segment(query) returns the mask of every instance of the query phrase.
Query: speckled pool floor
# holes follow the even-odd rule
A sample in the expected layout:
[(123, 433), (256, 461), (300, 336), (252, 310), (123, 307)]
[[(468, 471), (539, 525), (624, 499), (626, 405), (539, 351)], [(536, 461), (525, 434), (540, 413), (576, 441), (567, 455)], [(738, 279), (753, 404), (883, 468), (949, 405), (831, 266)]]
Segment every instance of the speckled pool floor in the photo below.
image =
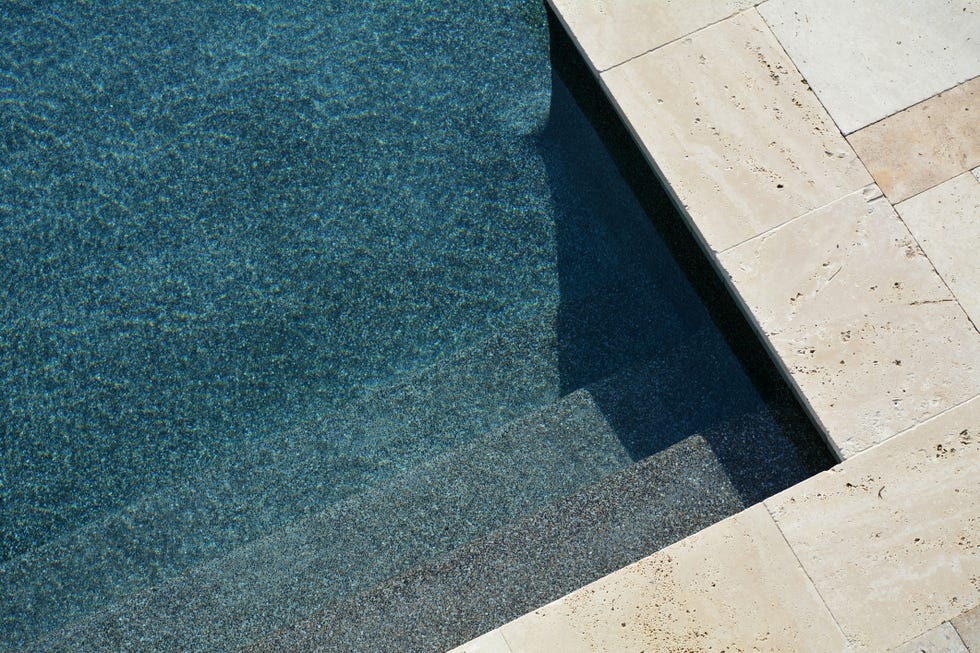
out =
[[(545, 11), (537, 2), (391, 3), (378, 12), (372, 3), (13, 3), (0, 10), (0, 587), (7, 596), (0, 642), (18, 644), (142, 586), (163, 580), (338, 499), (354, 494), (575, 390), (689, 343), (690, 334), (710, 333), (726, 349), (708, 314), (585, 118), (551, 70)], [(682, 407), (693, 387), (717, 389), (719, 399), (647, 428), (619, 424), (634, 459), (763, 404), (729, 351), (725, 378), (697, 378), (673, 390)], [(789, 440), (781, 445), (786, 485), (809, 472), (807, 458)], [(55, 551), (60, 557), (58, 583), (39, 584)]]

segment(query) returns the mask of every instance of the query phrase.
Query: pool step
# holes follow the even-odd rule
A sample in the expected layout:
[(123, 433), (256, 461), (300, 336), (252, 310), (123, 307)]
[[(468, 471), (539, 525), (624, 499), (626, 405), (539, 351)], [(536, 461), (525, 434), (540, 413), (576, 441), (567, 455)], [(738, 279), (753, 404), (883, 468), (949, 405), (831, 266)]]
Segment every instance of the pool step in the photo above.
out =
[(311, 651), (359, 651), (377, 653), (441, 653), (643, 557), (741, 510), (744, 506), (707, 442), (699, 436), (691, 436), (672, 447), (475, 541), (465, 545), (440, 560), (423, 565), (364, 594), (341, 601), (246, 649), (250, 653), (305, 653)]
[(184, 651), (230, 651), (302, 618), (340, 597), (365, 590), (424, 561), (446, 554), (462, 544), (633, 463), (587, 390), (580, 390), (459, 448), (428, 461), (419, 468), (392, 478), (384, 485), (334, 504), (322, 512), (242, 547), (231, 554), (196, 567), (187, 574), (131, 596), (72, 625), (27, 650), (76, 652), (118, 650)]
[[(626, 465), (641, 452), (653, 453), (729, 416), (761, 410), (752, 392), (732, 392), (729, 388), (746, 380), (735, 377), (721, 345), (702, 333), (694, 333), (691, 344), (567, 396), (479, 439), (426, 461), (415, 472), (407, 471), (364, 493), (328, 507), (323, 512), (241, 548), (229, 556), (200, 565), (185, 575), (134, 595), (73, 624), (28, 650), (175, 650), (228, 650), (310, 614), (329, 602), (360, 591), (451, 549)], [(723, 468), (732, 463), (731, 451), (720, 457)], [(396, 505), (394, 522), (380, 517)], [(727, 447), (737, 449), (743, 437)]]
[(200, 476), (150, 494), (33, 551), (0, 565), (0, 586), (8, 596), (1, 609), (0, 648), (28, 641), (41, 633), (147, 585), (163, 582), (193, 565), (216, 556), (412, 467), (420, 461), (456, 447), (530, 410), (553, 401), (570, 385), (572, 389), (615, 372), (619, 367), (672, 350), (686, 338), (654, 282), (646, 278), (622, 277), (596, 295), (559, 306), (543, 306), (527, 321), (389, 384), (370, 388), (340, 412), (243, 450), (224, 467), (204, 470)]

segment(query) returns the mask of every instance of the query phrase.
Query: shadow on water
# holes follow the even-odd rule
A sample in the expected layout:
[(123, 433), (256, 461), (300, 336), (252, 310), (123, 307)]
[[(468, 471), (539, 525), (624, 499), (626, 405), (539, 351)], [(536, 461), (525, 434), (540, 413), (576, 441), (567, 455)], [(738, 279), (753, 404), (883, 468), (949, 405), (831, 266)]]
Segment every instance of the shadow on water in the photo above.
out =
[[(638, 461), (698, 432), (705, 437), (745, 502), (753, 503), (834, 464), (832, 456), (696, 242), (669, 197), (549, 7), (552, 73), (552, 99), (548, 122), (538, 139), (556, 206), (558, 271), (561, 299), (557, 323), (562, 394), (590, 385), (590, 393), (632, 457)], [(614, 381), (599, 382), (615, 374)]]

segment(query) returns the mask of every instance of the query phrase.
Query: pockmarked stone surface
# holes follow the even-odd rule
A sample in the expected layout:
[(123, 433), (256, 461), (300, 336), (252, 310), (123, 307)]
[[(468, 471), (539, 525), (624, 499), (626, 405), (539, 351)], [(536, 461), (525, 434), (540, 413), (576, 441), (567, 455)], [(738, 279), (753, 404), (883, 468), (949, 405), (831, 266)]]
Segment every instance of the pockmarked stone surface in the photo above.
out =
[(843, 459), (849, 457), (980, 393), (980, 335), (881, 192), (873, 184), (720, 255), (720, 262), (763, 331)]
[(969, 171), (896, 205), (896, 210), (975, 325), (980, 325), (980, 181)]
[(606, 0), (599, 2), (583, 2), (579, 0), (550, 0), (553, 7), (594, 68), (602, 71), (688, 34), (757, 4), (757, 0), (699, 0), (695, 2), (652, 2), (648, 0)]
[(871, 183), (871, 178), (758, 14), (754, 9), (735, 16), (601, 74), (602, 78), (644, 149), (710, 249), (719, 252)]
[(891, 202), (897, 203), (946, 181), (980, 164), (980, 76), (852, 134), (848, 140)]
[(764, 507), (760, 504), (499, 628), (512, 650), (524, 653), (583, 653), (631, 651), (750, 650), (820, 652), (845, 650), (847, 643)]
[(759, 10), (840, 128), (846, 135), (980, 74), (980, 4), (967, 0), (770, 0), (760, 6)]
[(980, 395), (874, 448), (764, 502), (849, 640), (867, 651), (889, 651), (980, 602)]

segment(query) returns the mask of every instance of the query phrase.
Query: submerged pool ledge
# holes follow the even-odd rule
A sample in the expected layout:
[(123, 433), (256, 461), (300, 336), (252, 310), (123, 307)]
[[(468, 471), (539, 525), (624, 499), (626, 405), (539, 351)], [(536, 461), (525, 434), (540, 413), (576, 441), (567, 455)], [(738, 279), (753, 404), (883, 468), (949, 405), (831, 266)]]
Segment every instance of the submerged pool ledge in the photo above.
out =
[(473, 652), (679, 650), (905, 651), (940, 643), (955, 651), (980, 650), (980, 356), (980, 144), (977, 114), (980, 103), (980, 9), (931, 1), (889, 10), (886, 2), (854, 3), (793, 0), (651, 3), (548, 0), (773, 358), (842, 462), (826, 472), (456, 649)]

